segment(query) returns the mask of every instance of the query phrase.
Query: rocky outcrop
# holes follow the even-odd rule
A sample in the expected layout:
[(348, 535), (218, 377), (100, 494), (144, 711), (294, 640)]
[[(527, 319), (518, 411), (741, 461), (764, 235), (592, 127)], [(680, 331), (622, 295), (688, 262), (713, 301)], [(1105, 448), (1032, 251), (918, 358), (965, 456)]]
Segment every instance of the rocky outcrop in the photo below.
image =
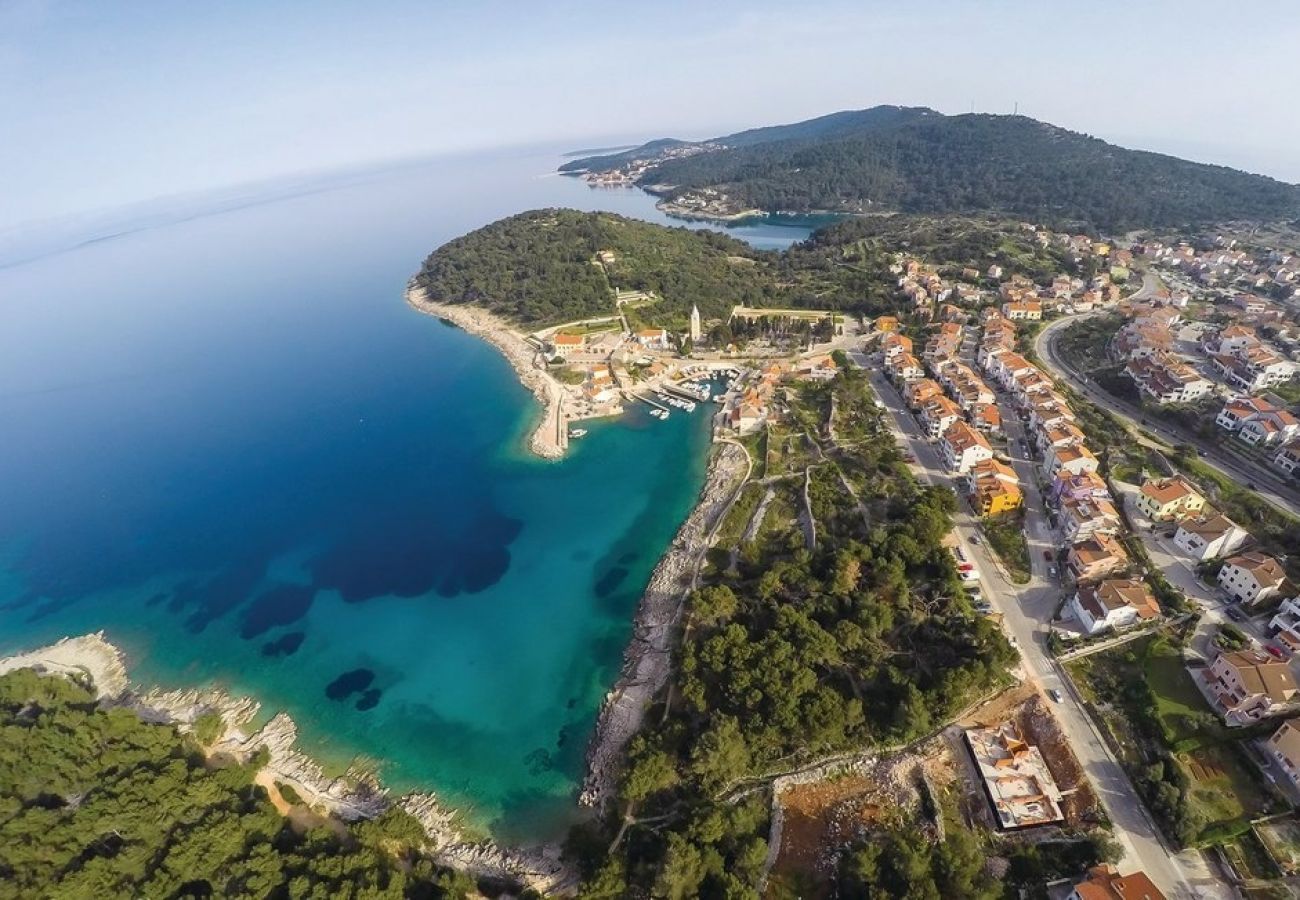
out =
[(100, 631), (92, 634), (65, 638), (52, 645), (27, 653), (0, 659), (0, 675), (16, 669), (30, 668), (37, 671), (62, 675), (92, 683), (97, 697), (102, 700), (112, 700), (126, 693), (129, 683), (123, 655)]
[(671, 673), (676, 630), (684, 601), (701, 558), (707, 550), (711, 528), (734, 497), (736, 484), (747, 468), (746, 450), (735, 444), (720, 444), (698, 502), (655, 569), (646, 588), (634, 620), (633, 636), (625, 652), (620, 677), (603, 701), (587, 756), (587, 770), (579, 801), (584, 805), (598, 807), (612, 798), (625, 746), (642, 726), (648, 704), (665, 685)]

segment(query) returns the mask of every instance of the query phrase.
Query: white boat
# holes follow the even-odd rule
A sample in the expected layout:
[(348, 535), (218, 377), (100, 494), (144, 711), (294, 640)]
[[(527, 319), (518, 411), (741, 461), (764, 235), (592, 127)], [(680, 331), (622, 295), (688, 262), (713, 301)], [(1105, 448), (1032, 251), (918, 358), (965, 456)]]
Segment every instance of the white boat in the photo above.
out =
[(569, 437), (572, 439), (579, 439), (583, 437), (587, 434), (587, 430), (582, 428), (574, 428), (569, 431)]

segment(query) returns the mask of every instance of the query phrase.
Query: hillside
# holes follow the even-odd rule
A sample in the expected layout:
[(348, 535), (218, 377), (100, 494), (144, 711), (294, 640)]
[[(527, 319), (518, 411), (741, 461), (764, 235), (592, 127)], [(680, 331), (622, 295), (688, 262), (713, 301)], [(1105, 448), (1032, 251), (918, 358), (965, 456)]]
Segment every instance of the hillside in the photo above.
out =
[[(636, 179), (675, 202), (707, 187), (722, 192), (730, 209), (837, 210), (856, 213), (894, 211), (946, 214), (993, 213), (1022, 217), (1045, 223), (1085, 223), (1106, 229), (1179, 225), (1240, 219), (1277, 220), (1300, 216), (1300, 187), (1223, 167), (1195, 163), (1160, 154), (1127, 149), (1022, 116), (965, 115), (945, 116), (930, 110), (880, 107), (715, 138), (705, 144), (722, 147), (688, 155), (679, 143), (672, 158), (661, 157), (662, 149), (647, 145), (623, 156), (652, 162)], [(620, 162), (605, 158), (570, 161), (562, 171), (618, 169)]]
[[(529, 212), (506, 218), (451, 241), (430, 254), (416, 278), (432, 300), (448, 303), (475, 303), (522, 325), (538, 325), (611, 313), (611, 288), (652, 291), (662, 298), (655, 310), (657, 316), (685, 321), (692, 304), (698, 304), (705, 317), (724, 317), (734, 304), (770, 305), (784, 295), (772, 275), (773, 254), (763, 254), (742, 242), (714, 232), (662, 227), (612, 214), (550, 209)], [(613, 263), (598, 264), (597, 255), (605, 250), (614, 253)]]

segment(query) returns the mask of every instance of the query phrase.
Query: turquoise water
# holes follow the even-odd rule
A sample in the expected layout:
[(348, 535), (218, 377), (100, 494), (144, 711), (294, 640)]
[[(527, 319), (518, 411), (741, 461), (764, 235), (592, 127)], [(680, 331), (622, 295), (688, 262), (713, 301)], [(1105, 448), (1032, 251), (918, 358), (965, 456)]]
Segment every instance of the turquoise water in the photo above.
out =
[[(101, 627), (127, 651), (137, 680), (171, 686), (217, 684), (295, 716), (305, 750), (340, 768), (357, 755), (376, 761), (385, 780), (398, 789), (431, 788), (507, 841), (551, 836), (567, 823), (598, 701), (615, 678), (639, 593), (703, 483), (709, 436), (708, 410), (659, 422), (638, 411), (594, 426), (563, 463), (545, 464), (523, 450), (537, 407), (492, 347), (405, 306), (401, 289), (429, 248), (499, 216), (538, 206), (602, 207), (663, 222), (643, 193), (592, 191), (576, 180), (548, 176), (553, 154), (455, 158), (371, 181), (142, 231), (0, 271), (0, 623), (0, 653)], [(734, 230), (762, 246), (784, 246), (808, 230), (765, 222)]]

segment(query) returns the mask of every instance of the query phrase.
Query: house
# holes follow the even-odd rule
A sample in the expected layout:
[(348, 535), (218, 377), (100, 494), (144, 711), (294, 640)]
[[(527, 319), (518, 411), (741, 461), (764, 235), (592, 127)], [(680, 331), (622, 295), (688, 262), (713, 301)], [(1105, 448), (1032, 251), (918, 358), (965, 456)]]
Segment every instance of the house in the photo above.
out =
[(903, 398), (909, 408), (918, 411), (934, 398), (943, 396), (943, 390), (937, 382), (929, 378), (920, 378), (904, 385), (902, 392)]
[(1018, 829), (1063, 821), (1062, 794), (1055, 782), (1040, 749), (1026, 741), (1014, 722), (1005, 722), (997, 726), (967, 729), (964, 736), (999, 827), (1003, 829)]
[(874, 322), (874, 327), (877, 332), (896, 332), (900, 326), (899, 320), (893, 316), (883, 315), (876, 318)]
[(1300, 786), (1300, 727), (1292, 719), (1284, 722), (1265, 743), (1266, 752), (1274, 759), (1293, 785)]
[(660, 350), (665, 349), (669, 346), (668, 332), (664, 329), (660, 328), (649, 328), (639, 330), (636, 334), (636, 341), (643, 346), (649, 349), (656, 349)]
[(979, 430), (992, 433), (1000, 433), (1002, 429), (1002, 421), (999, 408), (994, 403), (981, 403), (975, 405), (970, 411), (970, 421)]
[(1002, 304), (1001, 310), (1003, 317), (1010, 321), (1037, 321), (1042, 319), (1042, 301), (1025, 299), (1006, 302)]
[(1288, 443), (1300, 435), (1300, 420), (1286, 410), (1279, 410), (1253, 417), (1243, 423), (1238, 435), (1239, 438), (1253, 445), (1271, 446)]
[(945, 396), (940, 395), (929, 400), (922, 409), (920, 413), (920, 420), (922, 427), (929, 438), (934, 441), (944, 434), (952, 424), (962, 418), (960, 407)]
[(1168, 900), (1144, 872), (1140, 871), (1121, 876), (1116, 868), (1108, 864), (1103, 864), (1089, 869), (1084, 881), (1075, 885), (1067, 900)]
[(1159, 404), (1186, 403), (1192, 402), (1211, 393), (1214, 386), (1212, 382), (1198, 373), (1195, 369), (1167, 353), (1156, 352), (1151, 355), (1130, 359), (1125, 367), (1125, 374), (1133, 380), (1140, 393)]
[(987, 459), (974, 464), (967, 474), (967, 483), (972, 505), (979, 516), (988, 517), (1015, 510), (1023, 504), (1023, 497), (1015, 471), (1009, 466), (995, 459)]
[(986, 438), (964, 421), (955, 420), (943, 433), (940, 443), (940, 451), (947, 467), (951, 470), (964, 475), (976, 464), (984, 460), (992, 460), (993, 453)]
[(890, 379), (896, 383), (903, 383), (921, 378), (925, 373), (919, 361), (909, 352), (902, 352), (887, 362), (885, 368)]
[(1300, 441), (1292, 441), (1281, 448), (1273, 458), (1273, 464), (1278, 468), (1289, 475), (1295, 475), (1300, 467)]
[(1071, 546), (1067, 556), (1066, 564), (1075, 579), (1080, 582), (1094, 581), (1115, 573), (1127, 567), (1129, 563), (1129, 557), (1116, 537), (1103, 533), (1097, 533), (1092, 536)]
[(1228, 725), (1246, 725), (1283, 711), (1296, 695), (1297, 687), (1288, 663), (1258, 651), (1235, 651), (1220, 654), (1202, 677), (1220, 709)]
[(1067, 472), (1071, 474), (1079, 474), (1085, 471), (1096, 472), (1099, 464), (1097, 458), (1084, 446), (1068, 446), (1055, 448), (1045, 455), (1044, 468), (1049, 478), (1055, 478), (1060, 472)]
[(1191, 558), (1200, 561), (1225, 556), (1241, 547), (1251, 535), (1222, 514), (1209, 507), (1204, 507), (1198, 516), (1189, 516), (1180, 520), (1174, 539), (1175, 545)]
[(1231, 432), (1238, 432), (1249, 421), (1256, 417), (1279, 411), (1279, 407), (1261, 398), (1244, 396), (1237, 396), (1229, 399), (1216, 417), (1215, 422), (1219, 427)]
[(1248, 552), (1229, 557), (1218, 574), (1218, 584), (1233, 600), (1245, 603), (1254, 603), (1278, 594), (1286, 580), (1285, 570), (1273, 557), (1257, 552)]
[(1034, 432), (1035, 443), (1040, 453), (1046, 454), (1049, 450), (1060, 448), (1082, 445), (1085, 441), (1085, 436), (1081, 429), (1072, 421), (1068, 421), (1039, 429)]
[(1065, 539), (1072, 542), (1084, 539), (1100, 532), (1114, 533), (1120, 530), (1120, 519), (1117, 511), (1109, 498), (1091, 497), (1085, 498), (1062, 499), (1060, 505), (1060, 516), (1062, 531)]
[(1289, 648), (1293, 654), (1300, 650), (1300, 598), (1291, 597), (1283, 600), (1271, 620), (1268, 627), (1268, 633), (1276, 638), (1277, 642)]
[(1080, 585), (1070, 601), (1070, 608), (1088, 635), (1110, 628), (1122, 628), (1157, 618), (1160, 614), (1160, 608), (1144, 581), (1137, 579), (1107, 579), (1095, 585)]
[(1156, 480), (1148, 480), (1142, 485), (1136, 503), (1138, 510), (1151, 521), (1170, 521), (1185, 515), (1195, 515), (1205, 506), (1205, 498), (1181, 477), (1172, 477)]
[(567, 358), (570, 354), (581, 350), (586, 342), (583, 335), (559, 332), (552, 336), (550, 343), (552, 355)]
[(890, 331), (885, 333), (880, 344), (883, 358), (888, 362), (903, 354), (912, 354), (914, 344), (910, 338), (896, 332)]
[(1052, 482), (1049, 492), (1050, 498), (1055, 502), (1067, 499), (1089, 497), (1110, 498), (1109, 489), (1104, 479), (1097, 472), (1085, 471), (1077, 474), (1061, 471)]

